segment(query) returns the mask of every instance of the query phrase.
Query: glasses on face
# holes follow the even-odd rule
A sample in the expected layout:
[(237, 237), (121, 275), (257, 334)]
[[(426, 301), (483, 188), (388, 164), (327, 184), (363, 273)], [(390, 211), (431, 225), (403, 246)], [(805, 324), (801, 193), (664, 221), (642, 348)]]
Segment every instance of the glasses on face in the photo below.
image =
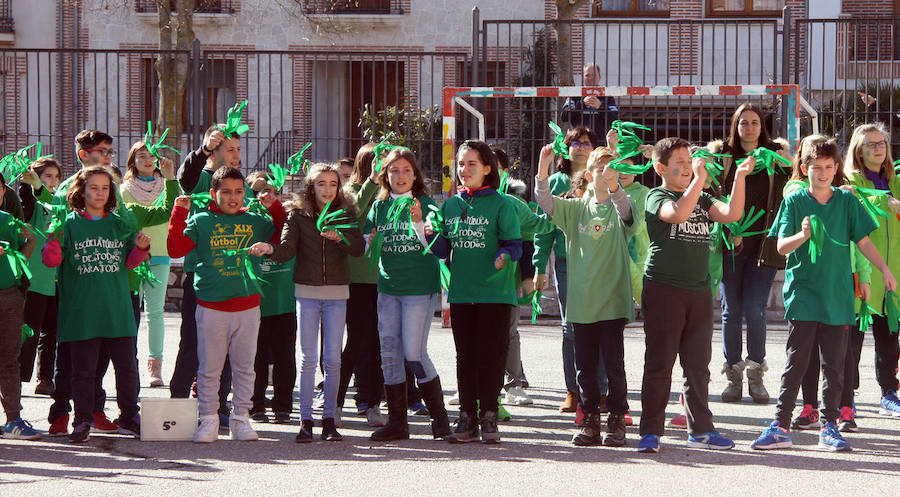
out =
[(105, 157), (115, 157), (116, 153), (113, 149), (87, 149), (84, 151), (90, 153), (95, 152)]
[(592, 143), (588, 142), (574, 141), (568, 146), (575, 148), (593, 148)]
[(871, 150), (873, 149), (886, 148), (887, 146), (887, 142), (883, 140), (881, 141), (871, 142), (867, 142), (863, 143), (863, 146)]

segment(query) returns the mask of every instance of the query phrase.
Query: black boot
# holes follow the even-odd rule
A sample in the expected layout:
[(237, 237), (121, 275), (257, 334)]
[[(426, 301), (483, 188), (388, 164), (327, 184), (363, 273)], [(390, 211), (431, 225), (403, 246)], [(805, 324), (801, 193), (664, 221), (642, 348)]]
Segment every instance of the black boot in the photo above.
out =
[(437, 375), (433, 380), (419, 384), (419, 388), (425, 404), (432, 419), (432, 431), (434, 439), (442, 439), (452, 433), (447, 412), (444, 404), (443, 395), (440, 379)]
[(385, 385), (386, 394), (388, 405), (388, 420), (386, 424), (371, 434), (370, 440), (375, 441), (388, 441), (405, 439), (409, 439), (409, 428), (407, 418), (407, 388), (406, 381), (402, 383), (393, 385)]

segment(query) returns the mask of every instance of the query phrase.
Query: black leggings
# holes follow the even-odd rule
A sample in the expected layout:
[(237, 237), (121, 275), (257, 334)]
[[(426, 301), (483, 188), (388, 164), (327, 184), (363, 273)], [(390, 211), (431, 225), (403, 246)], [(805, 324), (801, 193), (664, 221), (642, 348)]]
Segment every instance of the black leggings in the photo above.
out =
[(460, 410), (474, 417), (478, 414), (478, 401), (482, 412), (498, 411), (498, 398), (502, 387), (509, 339), (509, 322), (511, 315), (510, 304), (476, 303), (474, 304), (451, 304), (451, 323), (457, 355), (457, 377), (460, 402)]

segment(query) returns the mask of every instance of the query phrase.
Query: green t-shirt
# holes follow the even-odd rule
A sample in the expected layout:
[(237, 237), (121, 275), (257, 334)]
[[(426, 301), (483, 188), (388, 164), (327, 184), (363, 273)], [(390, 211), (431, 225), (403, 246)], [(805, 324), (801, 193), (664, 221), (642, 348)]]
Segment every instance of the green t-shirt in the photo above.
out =
[[(29, 260), (28, 265), (32, 275), (29, 291), (48, 296), (52, 296), (56, 294), (56, 282), (57, 268), (49, 268), (43, 263), (41, 254), (46, 241), (37, 236), (35, 247)], [(46, 232), (52, 219), (43, 206), (39, 204), (35, 204), (33, 214), (28, 223), (40, 230)]]
[[(783, 238), (792, 236), (801, 230), (801, 223), (806, 216), (816, 215), (821, 219), (827, 233), (821, 252), (815, 264), (810, 261), (808, 240), (787, 256), (783, 291), (785, 307), (785, 318), (791, 320), (820, 322), (829, 325), (849, 325), (855, 322), (854, 299), (854, 288), (852, 276), (850, 242), (857, 243), (876, 229), (875, 223), (856, 197), (851, 193), (832, 187), (833, 197), (823, 206), (806, 189), (795, 192), (782, 201), (768, 236), (772, 238)], [(837, 245), (829, 236), (838, 242), (845, 245)]]
[(237, 250), (248, 247), (257, 242), (269, 240), (274, 232), (274, 226), (270, 220), (261, 214), (250, 212), (244, 212), (232, 215), (207, 210), (190, 217), (184, 234), (195, 243), (196, 260), (194, 286), (199, 301), (218, 302), (240, 297), (247, 297), (258, 293), (246, 276), (245, 270), (235, 255), (227, 256), (222, 252), (226, 250)]
[(128, 285), (126, 259), (133, 247), (136, 234), (131, 226), (114, 212), (99, 220), (92, 220), (76, 212), (70, 212), (66, 219), (61, 242), (62, 262), (59, 268), (59, 286), (58, 342), (67, 342), (84, 340), (101, 337), (106, 338), (135, 337), (137, 332)]
[[(192, 191), (184, 193), (189, 195), (199, 193), (209, 193), (212, 187), (212, 180), (213, 172), (209, 169), (203, 168), (199, 176), (197, 183)], [(196, 252), (192, 251), (184, 257), (183, 268), (183, 272), (194, 272), (196, 268)], [(189, 218), (197, 213), (206, 211), (209, 206), (203, 207), (199, 206), (191, 202), (189, 213)], [(247, 206), (250, 201), (255, 199), (255, 195), (251, 188), (246, 187), (245, 191), (244, 206)]]
[(260, 278), (260, 284), (262, 291), (260, 309), (262, 317), (293, 313), (296, 309), (296, 301), (294, 295), (294, 289), (293, 274), (295, 261), (294, 257), (284, 263), (279, 263), (267, 257), (252, 256), (255, 274)]
[[(379, 264), (378, 292), (396, 296), (428, 295), (440, 292), (440, 277), (438, 259), (432, 254), (423, 254), (424, 247), (417, 236), (410, 236), (408, 216), (402, 215), (397, 232), (388, 218), (388, 212), (395, 200), (390, 198), (383, 200), (376, 200), (369, 212), (367, 221), (364, 228), (364, 233), (370, 233), (374, 227), (382, 237), (382, 247)], [(418, 198), (424, 214), (429, 211), (427, 205), (437, 205), (430, 197), (423, 195)]]
[[(518, 305), (514, 286), (507, 285), (502, 276), (488, 282), (487, 280), (497, 272), (493, 264), (500, 248), (499, 240), (505, 241), (521, 239), (518, 217), (511, 203), (501, 194), (494, 192), (465, 199), (459, 194), (448, 199), (441, 209), (445, 221), (444, 228), (452, 248), (450, 264), (451, 279), (448, 299), (450, 303), (497, 303)], [(458, 222), (458, 230), (454, 230)]]
[(567, 284), (568, 298), (565, 315), (568, 322), (587, 324), (603, 321), (624, 318), (630, 321), (634, 319), (627, 240), (641, 223), (632, 201), (632, 222), (627, 223), (620, 218), (611, 200), (598, 205), (595, 198), (565, 199), (554, 197), (551, 221), (562, 229), (566, 237), (568, 279)]
[(515, 209), (520, 223), (520, 229), (523, 241), (533, 241), (536, 234), (551, 233), (555, 228), (544, 213), (539, 214), (520, 198), (509, 194), (507, 197)]
[[(371, 179), (367, 179), (362, 185), (351, 184), (347, 187), (354, 195), (356, 204), (358, 211), (358, 224), (364, 235), (369, 234), (371, 230), (368, 231), (362, 230), (366, 223), (369, 211), (375, 200), (376, 195), (380, 189), (378, 183), (372, 182)], [(370, 265), (369, 257), (365, 254), (359, 257), (347, 256), (350, 279), (350, 283), (363, 284), (377, 284), (379, 277), (379, 271), (378, 267)]]
[[(10, 218), (15, 217), (7, 212), (0, 210), (0, 239), (8, 243), (10, 248), (14, 250), (20, 251), (25, 244), (25, 240), (20, 237), (13, 225), (10, 224)], [(0, 257), (0, 289), (7, 289), (19, 285), (19, 280), (15, 278), (11, 267), (7, 260), (7, 256), (4, 255)]]
[(645, 277), (650, 280), (689, 290), (700, 291), (710, 287), (709, 260), (709, 248), (712, 225), (707, 212), (716, 200), (706, 192), (702, 192), (687, 222), (676, 225), (662, 221), (658, 216), (659, 209), (668, 202), (677, 202), (684, 193), (658, 187), (650, 190), (646, 201), (645, 216), (650, 245), (645, 270)]

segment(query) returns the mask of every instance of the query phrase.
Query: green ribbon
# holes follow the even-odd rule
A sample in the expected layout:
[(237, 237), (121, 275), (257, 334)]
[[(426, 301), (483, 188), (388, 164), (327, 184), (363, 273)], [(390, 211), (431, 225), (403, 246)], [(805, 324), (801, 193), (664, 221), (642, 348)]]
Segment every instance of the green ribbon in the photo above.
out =
[(152, 121), (148, 120), (147, 123), (147, 131), (144, 136), (144, 144), (149, 153), (157, 159), (157, 167), (158, 165), (158, 161), (161, 157), (159, 150), (162, 149), (167, 149), (179, 153), (177, 149), (163, 144), (170, 130), (169, 128), (166, 128), (160, 136), (158, 140), (154, 142), (153, 137), (153, 126)]
[(542, 292), (537, 289), (526, 294), (522, 297), (518, 299), (518, 305), (530, 305), (532, 309), (532, 316), (531, 323), (535, 324), (538, 316), (544, 312), (540, 303), (541, 299), (544, 298)]
[(896, 172), (900, 172), (900, 159), (899, 159), (895, 161), (894, 160), (893, 164), (895, 171)]
[(865, 333), (873, 322), (872, 314), (881, 316), (882, 315), (873, 308), (865, 301), (860, 301), (860, 308), (857, 316), (859, 323), (859, 331)]
[(615, 120), (611, 125), (611, 129), (617, 132), (618, 140), (616, 149), (618, 154), (623, 157), (638, 151), (637, 148), (644, 144), (637, 134), (635, 130), (640, 130), (653, 131), (648, 127), (637, 123), (620, 120)]
[(3, 249), (5, 257), (12, 271), (14, 278), (18, 280), (24, 273), (26, 278), (30, 280), (32, 278), (32, 274), (28, 266), (28, 258), (23, 254), (17, 250), (13, 249), (8, 241), (0, 241), (0, 245)]
[[(36, 143), (22, 148), (15, 152), (5, 156), (0, 159), (0, 174), (3, 174), (6, 179), (7, 184), (15, 182), (30, 166), (34, 162), (39, 159), (52, 157), (52, 155), (42, 155), (42, 142), (36, 142)], [(35, 148), (35, 157), (31, 158), (28, 154), (28, 150)]]
[(392, 226), (395, 233), (399, 232), (403, 214), (405, 213), (408, 220), (408, 233), (411, 238), (416, 239), (417, 235), (411, 218), (411, 208), (415, 203), (415, 199), (412, 197), (398, 197), (391, 205), (387, 213), (387, 220), (392, 223)]
[(250, 127), (246, 124), (241, 124), (244, 109), (248, 105), (248, 101), (247, 100), (235, 105), (227, 111), (227, 115), (225, 127), (219, 126), (217, 123), (217, 127), (229, 140), (234, 135), (239, 135), (249, 131)]
[(308, 142), (305, 146), (301, 148), (298, 152), (290, 156), (287, 160), (287, 164), (291, 167), (290, 172), (291, 175), (296, 175), (302, 169), (308, 173), (309, 167), (309, 162), (307, 159), (303, 159), (303, 155), (307, 149), (311, 148), (312, 142)]
[(494, 274), (486, 279), (485, 283), (490, 284), (496, 281), (502, 281), (504, 291), (515, 291), (516, 284), (515, 283), (515, 278), (517, 262), (511, 261), (508, 253), (504, 253), (502, 256), (507, 262), (504, 267), (499, 270)]
[(207, 192), (198, 192), (190, 195), (191, 200), (194, 205), (201, 209), (206, 208), (212, 200), (211, 194)]
[(775, 173), (775, 167), (778, 167), (784, 173), (784, 167), (790, 168), (791, 164), (789, 160), (781, 156), (776, 152), (764, 147), (758, 147), (749, 154), (747, 158), (741, 159), (735, 163), (738, 167), (751, 156), (756, 159), (756, 163), (754, 169), (750, 174), (754, 174), (765, 171), (771, 176)]
[(451, 273), (449, 268), (444, 260), (438, 258), (440, 273), (441, 287), (446, 290), (449, 290), (451, 278)]
[(444, 234), (444, 219), (440, 209), (435, 205), (430, 204), (426, 207), (430, 210), (426, 215), (426, 221), (430, 223), (432, 227), (432, 231), (434, 236), (432, 240), (423, 251), (423, 255), (427, 255), (439, 237)]
[(375, 158), (375, 163), (374, 168), (375, 172), (379, 172), (382, 165), (383, 158), (385, 157), (390, 150), (398, 149), (410, 150), (406, 147), (398, 145), (391, 145), (386, 142), (395, 134), (391, 131), (374, 147), (373, 151)]
[(565, 159), (570, 159), (569, 148), (564, 142), (565, 136), (560, 127), (555, 122), (549, 121), (548, 126), (556, 133), (553, 140), (552, 149), (555, 154), (564, 158)]
[(234, 256), (236, 261), (235, 266), (228, 266), (239, 268), (243, 264), (244, 271), (243, 280), (245, 291), (250, 292), (247, 282), (250, 281), (256, 290), (256, 293), (263, 294), (259, 278), (255, 273), (253, 269), (253, 264), (249, 257), (249, 252), (250, 248), (246, 247), (238, 250), (222, 250), (223, 255), (228, 256)]
[(706, 169), (712, 185), (719, 186), (720, 184), (717, 177), (720, 173), (724, 172), (724, 166), (717, 161), (718, 158), (728, 158), (733, 157), (729, 154), (716, 154), (702, 148), (695, 151), (691, 156), (693, 158), (699, 158), (704, 159), (705, 163), (704, 165)]
[(889, 192), (885, 190), (881, 190), (873, 188), (859, 187), (854, 186), (854, 192), (860, 200), (865, 208), (870, 214), (875, 222), (877, 227), (881, 227), (877, 217), (889, 218), (889, 214), (879, 207), (874, 204), (869, 200), (868, 196), (881, 197), (885, 197), (889, 196)]
[(900, 328), (900, 295), (891, 290), (886, 292), (885, 297), (885, 315), (890, 333), (896, 334)]
[(506, 171), (502, 171), (500, 178), (500, 182), (498, 192), (505, 195), (508, 195), (509, 183), (509, 173)]
[[(340, 229), (347, 229), (357, 227), (356, 225), (347, 223), (346, 224), (346, 219), (339, 219), (342, 215), (346, 213), (346, 209), (340, 209), (332, 213), (328, 213), (332, 202), (329, 201), (317, 219), (316, 226), (320, 233), (323, 233), (329, 230), (335, 231), (345, 243), (349, 246), (350, 244), (349, 240), (341, 233)], [(343, 224), (339, 224), (341, 221), (345, 221)]]
[(281, 191), (285, 183), (286, 177), (289, 171), (282, 167), (278, 164), (269, 164), (268, 167), (271, 171), (271, 174), (268, 174), (267, 177), (270, 183), (275, 189), (277, 191)]
[(247, 204), (247, 211), (257, 213), (265, 216), (271, 220), (272, 218), (268, 211), (266, 207), (262, 205), (258, 198), (252, 198)]
[[(156, 284), (163, 283), (150, 270), (149, 264), (146, 260), (134, 269), (134, 271), (140, 284), (146, 283), (151, 287), (155, 287)], [(139, 292), (139, 290), (135, 290), (134, 293), (136, 296)]]
[(46, 232), (48, 241), (53, 234), (58, 234), (60, 230), (64, 225), (68, 213), (65, 205), (57, 205), (49, 204), (39, 201), (35, 202), (45, 209), (51, 216), (51, 222)]
[(810, 215), (811, 232), (811, 236), (809, 240), (809, 247), (808, 251), (811, 263), (816, 263), (818, 258), (822, 253), (826, 237), (835, 244), (841, 246), (848, 246), (848, 244), (842, 243), (837, 241), (828, 234), (823, 222), (817, 215)]
[(366, 251), (365, 256), (368, 257), (369, 265), (370, 269), (374, 270), (378, 265), (382, 251), (383, 241), (383, 236), (382, 232), (377, 232), (374, 236), (370, 238), (369, 246)]
[(646, 164), (632, 164), (624, 161), (633, 157), (644, 155), (641, 151), (635, 150), (622, 156), (608, 164), (609, 167), (623, 174), (639, 175), (644, 173), (653, 166), (653, 162), (651, 161)]
[(763, 215), (765, 211), (761, 209), (757, 210), (755, 206), (751, 206), (742, 216), (739, 221), (731, 223), (725, 225), (731, 233), (732, 237), (748, 237), (763, 234), (768, 232), (768, 230), (750, 232), (749, 228)]
[(23, 324), (22, 331), (21, 342), (23, 345), (25, 341), (29, 338), (33, 337), (35, 333), (33, 329), (27, 324)]
[(33, 233), (36, 236), (46, 241), (47, 239), (47, 234), (36, 227), (29, 224), (19, 219), (9, 215), (8, 220), (8, 226), (16, 233), (21, 236), (22, 229), (26, 229)]

